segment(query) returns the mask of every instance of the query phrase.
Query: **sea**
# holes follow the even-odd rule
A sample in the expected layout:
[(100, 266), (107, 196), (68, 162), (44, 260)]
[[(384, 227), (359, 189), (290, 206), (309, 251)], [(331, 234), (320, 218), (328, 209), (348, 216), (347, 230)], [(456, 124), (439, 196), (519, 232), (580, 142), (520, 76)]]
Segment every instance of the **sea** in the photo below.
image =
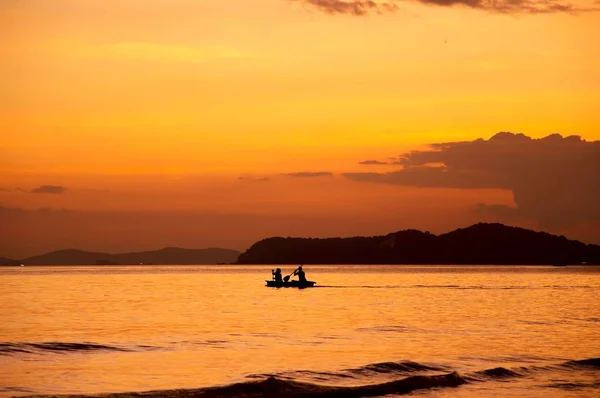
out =
[[(393, 397), (407, 394), (420, 397), (600, 397), (600, 266), (445, 266), (305, 265), (306, 279), (318, 282), (314, 288), (266, 288), (273, 266), (208, 266), (104, 266), (0, 267), (0, 396), (120, 394), (127, 397), (145, 391), (144, 397), (164, 396), (173, 397)], [(294, 270), (294, 266), (280, 266), (286, 276)]]

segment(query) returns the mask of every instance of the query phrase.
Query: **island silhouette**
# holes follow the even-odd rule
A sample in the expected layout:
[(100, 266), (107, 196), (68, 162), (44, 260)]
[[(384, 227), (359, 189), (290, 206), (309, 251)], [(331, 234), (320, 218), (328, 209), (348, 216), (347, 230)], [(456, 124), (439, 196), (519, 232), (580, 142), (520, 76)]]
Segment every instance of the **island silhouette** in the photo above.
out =
[(198, 249), (187, 249), (172, 247), (152, 251), (112, 254), (71, 249), (52, 252), (19, 260), (0, 257), (0, 264), (5, 265), (190, 265), (227, 264), (373, 264), (506, 265), (600, 265), (600, 246), (567, 239), (563, 236), (495, 223), (480, 223), (438, 235), (413, 229), (394, 232), (383, 236), (336, 238), (321, 238), (271, 237), (258, 241), (243, 253), (235, 250), (218, 248)]
[(403, 230), (383, 236), (315, 239), (311, 238), (273, 237), (259, 241), (238, 257), (237, 264), (432, 264), (449, 265), (453, 264), (478, 265), (537, 265), (600, 264), (600, 246), (587, 244), (564, 237), (496, 223), (479, 223), (469, 227), (438, 235), (416, 230)]

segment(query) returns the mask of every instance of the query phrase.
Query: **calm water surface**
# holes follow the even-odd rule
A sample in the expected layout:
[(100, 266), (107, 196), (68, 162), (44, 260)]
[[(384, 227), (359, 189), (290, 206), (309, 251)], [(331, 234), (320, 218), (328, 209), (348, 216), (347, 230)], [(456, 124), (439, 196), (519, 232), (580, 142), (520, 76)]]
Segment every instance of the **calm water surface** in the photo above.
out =
[[(413, 376), (453, 375), (466, 383), (454, 388), (427, 388), (412, 392), (416, 395), (443, 397), (490, 396), (600, 396), (600, 267), (565, 267), (305, 266), (308, 279), (317, 281), (317, 288), (299, 290), (266, 288), (263, 281), (270, 278), (271, 266), (157, 266), (153, 267), (24, 267), (0, 269), (0, 369), (0, 396), (43, 394), (83, 394), (223, 386), (238, 382), (255, 383), (273, 376), (279, 383), (302, 383), (318, 390), (319, 385), (357, 387), (356, 396), (362, 395), (359, 387), (404, 379)], [(284, 276), (294, 268), (283, 267)]]

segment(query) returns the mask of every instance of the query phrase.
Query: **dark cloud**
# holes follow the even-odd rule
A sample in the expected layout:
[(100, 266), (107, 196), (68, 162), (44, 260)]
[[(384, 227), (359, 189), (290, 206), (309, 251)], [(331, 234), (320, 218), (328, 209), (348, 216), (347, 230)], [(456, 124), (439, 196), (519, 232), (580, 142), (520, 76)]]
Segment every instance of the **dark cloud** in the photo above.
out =
[(374, 160), (367, 160), (359, 162), (359, 164), (364, 165), (386, 165), (390, 163), (382, 161)]
[(477, 171), (468, 171), (452, 170), (444, 166), (437, 167), (427, 166), (416, 166), (414, 167), (408, 167), (402, 170), (385, 173), (343, 173), (344, 176), (356, 181), (372, 182), (429, 188), (452, 188), (473, 189), (502, 188), (509, 189), (508, 184), (503, 184), (497, 176), (490, 178), (491, 176), (485, 173)]
[(495, 207), (478, 209), (499, 214), (517, 214), (522, 217), (538, 221), (543, 228), (563, 227), (585, 222), (600, 222), (600, 141), (588, 142), (577, 136), (563, 137), (557, 133), (541, 139), (532, 139), (522, 134), (498, 133), (489, 140), (479, 139), (474, 141), (433, 144), (430, 150), (409, 152), (397, 158), (396, 162), (402, 165), (403, 169), (386, 173), (344, 173), (345, 177), (353, 180), (421, 187), (474, 189), (489, 188), (512, 190), (516, 209)]
[(266, 177), (257, 177), (245, 176), (241, 176), (237, 179), (241, 181), (261, 182), (265, 182), (270, 181), (270, 178)]
[(499, 13), (509, 13), (513, 14), (520, 13), (538, 14), (557, 13), (569, 13), (598, 11), (598, 8), (585, 8), (579, 7), (567, 2), (552, 0), (293, 0), (298, 1), (331, 15), (342, 14), (361, 16), (371, 13), (385, 13), (398, 11), (400, 2), (416, 1), (427, 5), (447, 7), (459, 6)]
[(67, 190), (66, 188), (62, 186), (48, 185), (42, 185), (42, 186), (35, 188), (30, 191), (31, 193), (40, 194), (62, 194), (66, 192)]
[(330, 172), (296, 172), (292, 173), (286, 173), (282, 174), (282, 175), (290, 177), (309, 178), (314, 177), (325, 177), (334, 175)]

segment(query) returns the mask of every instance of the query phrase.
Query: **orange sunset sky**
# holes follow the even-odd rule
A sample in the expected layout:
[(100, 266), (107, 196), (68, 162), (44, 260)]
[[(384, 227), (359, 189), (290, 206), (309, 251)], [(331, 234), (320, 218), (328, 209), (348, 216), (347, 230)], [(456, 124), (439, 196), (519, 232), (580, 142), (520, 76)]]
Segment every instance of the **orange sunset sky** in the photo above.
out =
[(199, 248), (214, 246), (244, 250), (257, 240), (274, 235), (319, 237), (385, 234), (407, 228), (444, 232), (480, 221), (496, 221), (560, 234), (589, 243), (600, 243), (600, 21), (600, 2), (586, 1), (501, 0), (494, 2), (465, 0), (363, 1), (319, 0), (1, 0), (0, 9), (0, 257), (24, 257), (67, 247), (113, 252), (176, 246)]

